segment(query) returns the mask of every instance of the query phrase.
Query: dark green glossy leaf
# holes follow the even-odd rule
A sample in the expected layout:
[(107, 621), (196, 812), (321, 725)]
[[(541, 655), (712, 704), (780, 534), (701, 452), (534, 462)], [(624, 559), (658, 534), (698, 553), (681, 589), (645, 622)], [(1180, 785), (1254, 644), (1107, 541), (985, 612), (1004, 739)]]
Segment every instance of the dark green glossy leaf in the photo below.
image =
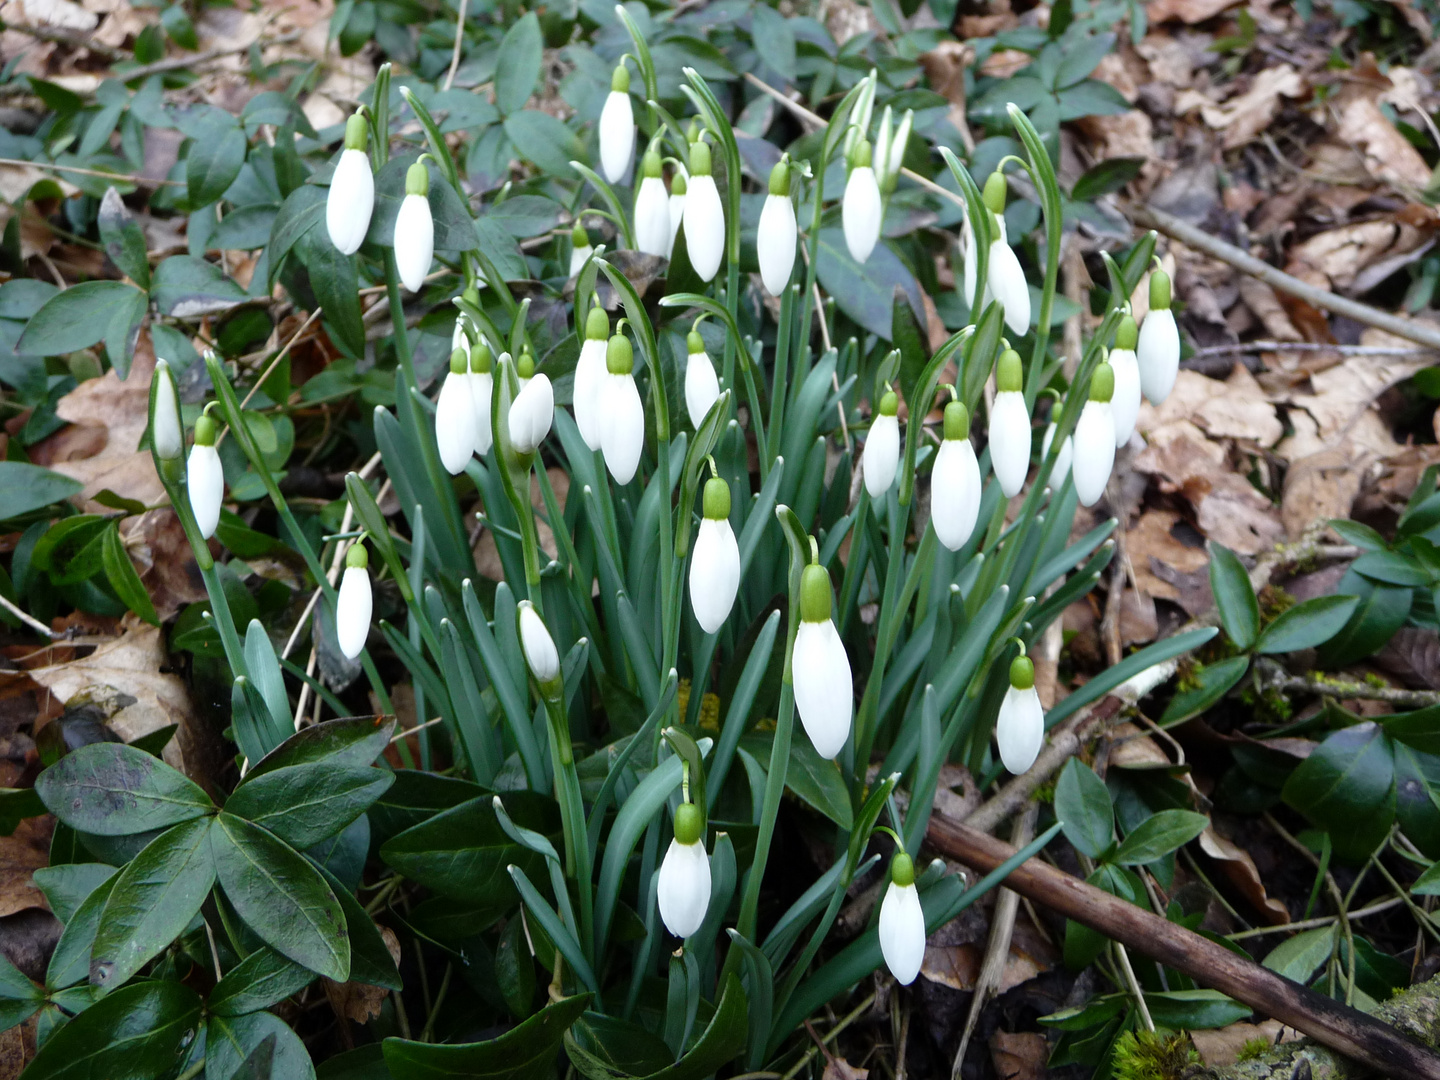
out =
[(1222, 624), (1227, 634), (1239, 649), (1246, 650), (1254, 644), (1260, 621), (1259, 606), (1247, 572), (1236, 556), (1228, 548), (1212, 543), (1210, 551), (1210, 581)]
[(147, 244), (139, 225), (126, 208), (119, 193), (114, 187), (110, 187), (101, 201), (97, 219), (97, 223), (106, 253), (119, 269), (142, 289), (149, 287), (150, 271), (147, 255)]
[(1101, 161), (1085, 172), (1075, 184), (1070, 197), (1076, 201), (1086, 201), (1121, 190), (1137, 176), (1146, 159), (1139, 157), (1116, 157)]
[(1429, 586), (1433, 581), (1432, 576), (1418, 560), (1398, 551), (1371, 551), (1363, 554), (1350, 565), (1352, 570), (1372, 580), (1402, 586)]
[(1234, 657), (1204, 666), (1195, 678), (1195, 685), (1187, 689), (1178, 690), (1163, 715), (1161, 722), (1168, 725), (1199, 715), (1216, 703), (1243, 677), (1249, 668), (1250, 660), (1249, 655)]
[(187, 255), (176, 255), (166, 259), (156, 268), (151, 296), (162, 313), (182, 318), (195, 318), (202, 315), (226, 311), (250, 299), (247, 293), (218, 266), (203, 259)]
[(1127, 835), (1114, 855), (1114, 861), (1124, 866), (1132, 866), (1148, 864), (1174, 851), (1198, 836), (1209, 826), (1209, 820), (1206, 815), (1183, 810), (1171, 809), (1156, 813)]
[(1327, 640), (1320, 650), (1320, 661), (1327, 666), (1339, 667), (1370, 656), (1384, 646), (1408, 618), (1414, 600), (1411, 588), (1371, 583), (1352, 571), (1343, 578), (1339, 587), (1341, 591), (1359, 597), (1359, 602), (1344, 627)]
[(315, 1073), (309, 1052), (296, 1034), (279, 1017), (267, 1012), (258, 1012), (243, 1016), (211, 1016), (206, 1025), (205, 1080), (232, 1080), (249, 1057), (267, 1040), (274, 1040), (272, 1075), (276, 1080), (313, 1080)]
[(243, 129), (233, 122), (230, 126), (219, 127), (211, 136), (192, 141), (186, 160), (186, 178), (188, 199), (192, 209), (199, 209), (210, 205), (222, 197), (236, 179), (244, 165), (248, 146)]
[(1381, 724), (1387, 735), (1428, 755), (1440, 753), (1440, 706), (1430, 706), (1424, 709), (1378, 717), (1376, 721)]
[(324, 320), (339, 344), (353, 357), (363, 357), (365, 350), (365, 329), (362, 319), (355, 259), (340, 253), (331, 242), (327, 229), (312, 229), (296, 244), (294, 251), (307, 268), (310, 284), (323, 311)]
[(496, 63), (494, 83), (496, 105), (502, 114), (508, 115), (522, 109), (532, 94), (541, 72), (543, 43), (538, 18), (533, 11), (512, 23), (501, 41)]
[(368, 809), (392, 785), (393, 774), (377, 768), (339, 765), (332, 762), (297, 765), (272, 770), (237, 789), (226, 805), (226, 812), (248, 820), (267, 829), (294, 848), (308, 848), (339, 832)]
[(14, 518), (62, 501), (79, 493), (84, 486), (71, 478), (39, 466), (19, 461), (0, 461), (0, 509), (7, 519)]
[(182, 1049), (199, 1022), (201, 1002), (196, 992), (175, 980), (141, 982), (109, 994), (52, 1034), (25, 1072), (27, 1080), (150, 1080), (170, 1074), (179, 1062)]
[(586, 161), (583, 145), (578, 138), (563, 122), (547, 113), (534, 109), (523, 109), (508, 116), (504, 122), (505, 132), (521, 156), (537, 165), (552, 176), (573, 177), (574, 172), (569, 163), (573, 160)]
[(224, 1016), (237, 1016), (267, 1008), (297, 992), (315, 979), (314, 973), (267, 947), (262, 946), (224, 974), (209, 996), (208, 1007), (213, 1014)]
[(1055, 811), (1067, 837), (1077, 850), (1093, 859), (1101, 858), (1112, 844), (1114, 836), (1113, 805), (1106, 785), (1091, 769), (1077, 758), (1071, 758), (1062, 772), (1055, 791)]
[(402, 982), (392, 955), (376, 924), (352, 892), (326, 866), (318, 865), (318, 870), (339, 901), (345, 917), (350, 946), (351, 963), (350, 976), (351, 981), (398, 990), (402, 988)]
[(370, 766), (388, 746), (394, 731), (395, 721), (378, 715), (334, 719), (303, 728), (258, 761), (254, 763), (242, 782), (241, 787), (276, 769), (320, 762), (346, 767)]
[(1208, 989), (1195, 989), (1145, 994), (1146, 1003), (1156, 1024), (1175, 1029), (1203, 1030), (1224, 1027), (1249, 1016), (1254, 1010), (1217, 991)]
[(86, 898), (116, 873), (116, 868), (105, 864), (84, 862), (49, 866), (36, 869), (33, 874), (36, 885), (44, 892), (54, 915), (63, 923), (69, 923)]
[(1283, 613), (1264, 629), (1256, 643), (1256, 651), (1268, 654), (1279, 654), (1317, 646), (1327, 641), (1338, 633), (1356, 609), (1358, 602), (1354, 596), (1329, 595), (1317, 597), (1294, 606)]
[[(31, 318), (15, 347), (17, 353), (33, 355), (56, 355), (71, 352), (91, 346), (103, 339), (116, 313), (130, 311), (137, 296), (144, 296), (140, 289), (122, 282), (101, 280), (80, 283), (54, 295)], [(16, 513), (7, 506), (5, 513)]]
[(49, 962), (46, 977), (47, 985), (53, 988), (71, 986), (89, 978), (91, 950), (102, 913), (107, 903), (117, 875), (112, 875), (96, 887), (79, 906), (67, 922)]
[(142, 582), (119, 535), (118, 523), (112, 523), (103, 531), (102, 550), (103, 565), (107, 580), (125, 605), (143, 620), (155, 626), (159, 626), (159, 619), (149, 595)]
[(105, 836), (123, 836), (162, 828), (212, 812), (213, 805), (202, 789), (173, 768), (140, 749), (120, 743), (99, 742), (75, 749), (40, 775), (35, 788), (48, 809), (62, 821), (81, 832)]
[(1315, 825), (1330, 832), (1337, 854), (1347, 859), (1364, 859), (1384, 838), (1393, 822), (1396, 802), (1394, 761), (1391, 745), (1382, 728), (1370, 721), (1332, 733), (1292, 772), (1282, 791), (1285, 802), (1306, 815)]
[(582, 994), (555, 1001), (521, 1024), (492, 1041), (464, 1044), (436, 1044), (393, 1038), (384, 1040), (385, 1062), (395, 1080), (458, 1080), (464, 1078), (491, 1080), (539, 1080), (550, 1077), (564, 1034), (583, 1012), (590, 999), (590, 994)]

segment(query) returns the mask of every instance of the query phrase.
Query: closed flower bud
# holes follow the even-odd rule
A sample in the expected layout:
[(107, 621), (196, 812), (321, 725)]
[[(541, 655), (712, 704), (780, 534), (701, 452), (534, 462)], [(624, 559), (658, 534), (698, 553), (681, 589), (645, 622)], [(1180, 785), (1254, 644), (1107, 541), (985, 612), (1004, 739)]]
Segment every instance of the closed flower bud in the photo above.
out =
[(1167, 398), (1176, 380), (1180, 356), (1180, 344), (1178, 328), (1170, 307), (1171, 299), (1169, 275), (1158, 269), (1152, 273), (1150, 281), (1150, 310), (1140, 326), (1136, 351), (1142, 391), (1151, 404), (1159, 405)]
[(618, 334), (612, 336), (607, 347), (607, 371), (601, 394), (601, 446), (608, 470), (617, 483), (623, 485), (631, 482), (637, 469), (645, 434), (644, 410), (633, 375), (633, 349), (628, 339)]
[(790, 180), (788, 164), (783, 160), (774, 166), (769, 177), (769, 192), (762, 208), (757, 234), (757, 256), (763, 285), (770, 295), (778, 296), (789, 283), (796, 256), (797, 227), (795, 211), (789, 192)]
[(1013, 350), (1007, 349), (1002, 355), (997, 366), (997, 391), (991, 409), (988, 437), (993, 471), (1004, 495), (1008, 498), (1015, 497), (1023, 488), (1029, 469), (1032, 440), (1031, 417), (1022, 391), (1023, 377), (1020, 356)]
[(697, 533), (691, 558), (689, 587), (692, 606), (697, 622), (706, 633), (714, 633), (722, 626), (731, 611), (738, 589), (741, 573), (740, 555), (737, 541), (729, 522), (730, 494), (727, 482), (716, 476), (706, 482), (703, 499), (703, 517)]
[(396, 218), (393, 247), (400, 278), (407, 290), (413, 293), (421, 290), (433, 260), (434, 242), (434, 224), (428, 199), (429, 175), (424, 162), (417, 162), (408, 169), (406, 180), (406, 193)]
[(610, 91), (603, 107), (599, 123), (599, 146), (602, 167), (606, 180), (613, 184), (623, 179), (633, 160), (635, 141), (635, 127), (629, 89), (630, 78), (628, 70), (622, 63), (614, 69)]
[(530, 601), (524, 600), (519, 602), (517, 615), (520, 639), (527, 665), (537, 684), (544, 687), (558, 680), (560, 672), (560, 662), (557, 649), (548, 629)]
[(662, 920), (671, 934), (682, 939), (692, 937), (703, 924), (711, 896), (711, 875), (708, 855), (704, 846), (704, 819), (700, 809), (692, 803), (685, 802), (676, 809), (674, 825), (674, 836), (660, 868), (657, 884), (657, 903)]
[(832, 592), (829, 576), (823, 567), (812, 563), (802, 572), (801, 593), (801, 618), (794, 643), (791, 666), (795, 704), (808, 737), (821, 757), (832, 760), (838, 755), (850, 733), (853, 713), (853, 683), (849, 660), (831, 617)]
[(665, 254), (667, 259), (672, 257), (675, 240), (683, 221), (686, 198), (688, 186), (686, 176), (682, 173), (678, 173), (672, 178), (669, 199), (669, 213), (670, 229), (669, 242)]
[(174, 380), (167, 362), (163, 358), (157, 360), (152, 378), (154, 387), (151, 421), (151, 443), (155, 456), (166, 461), (172, 461), (181, 457), (183, 450), (183, 439), (177, 394)]
[(711, 171), (711, 149), (704, 142), (695, 142), (690, 149), (690, 175), (683, 215), (688, 257), (695, 272), (705, 282), (712, 280), (719, 269), (724, 250), (725, 234), (724, 210)]
[(593, 252), (593, 248), (588, 232), (577, 218), (571, 234), (572, 248), (569, 266), (568, 277), (573, 278), (578, 275)]
[(883, 211), (879, 186), (870, 162), (871, 152), (869, 143), (861, 139), (856, 145), (852, 155), (852, 164), (842, 201), (842, 225), (849, 253), (856, 262), (863, 264), (868, 260), (880, 236)]
[(545, 374), (535, 374), (514, 398), (509, 412), (508, 429), (511, 443), (517, 453), (530, 454), (534, 452), (549, 433), (553, 422), (554, 410), (553, 386)]
[(872, 499), (881, 499), (894, 483), (898, 465), (900, 442), (897, 417), (898, 401), (895, 392), (887, 390), (881, 399), (878, 411), (874, 417), (864, 447), (862, 459), (862, 470), (866, 487)]
[(692, 330), (687, 336), (687, 361), (685, 379), (685, 394), (687, 409), (692, 425), (697, 429), (719, 396), (720, 391), (718, 379), (711, 361), (706, 352), (703, 339), (697, 330)]
[(913, 863), (910, 857), (901, 850), (892, 859), (890, 881), (881, 906), (878, 929), (879, 940), (886, 965), (896, 980), (903, 985), (911, 984), (919, 973), (924, 957), (926, 938), (925, 918), (916, 887)]
[(187, 475), (187, 486), (190, 504), (201, 536), (207, 540), (213, 535), (218, 525), (224, 490), (223, 469), (215, 446), (216, 424), (210, 416), (203, 413), (196, 421), (194, 443), (188, 460)]
[(977, 521), (982, 489), (978, 462), (969, 438), (969, 417), (965, 405), (957, 400), (946, 405), (944, 416), (944, 438), (935, 459), (931, 480), (931, 518), (938, 539), (951, 551), (959, 550), (971, 537)]
[(593, 304), (587, 316), (584, 328), (584, 339), (574, 372), (572, 397), (577, 427), (588, 448), (593, 452), (601, 448), (601, 422), (602, 414), (600, 395), (606, 375), (606, 355), (609, 336), (609, 320), (604, 310), (597, 304)]
[(368, 553), (362, 541), (350, 545), (346, 555), (346, 566), (341, 580), (335, 611), (337, 642), (341, 652), (348, 659), (354, 660), (365, 647), (369, 631), (373, 608), (373, 601), (370, 578), (368, 572)]
[(446, 376), (437, 399), (435, 418), (436, 439), (442, 464), (451, 475), (458, 475), (469, 462), (476, 446), (476, 409), (468, 371), (468, 357), (465, 349), (456, 349), (451, 356), (450, 372)]
[(357, 113), (347, 119), (344, 147), (331, 180), (326, 203), (326, 225), (331, 242), (341, 253), (348, 256), (358, 250), (367, 234), (374, 207), (374, 179), (366, 147), (368, 134), (365, 117)]
[(481, 341), (470, 350), (468, 375), (474, 411), (474, 452), (482, 456), (489, 452), (493, 442), (493, 431), (491, 414), (493, 387), (493, 359), (491, 351), (485, 342)]
[(1090, 399), (1085, 403), (1075, 429), (1074, 442), (1073, 472), (1077, 496), (1083, 506), (1093, 506), (1103, 495), (1113, 467), (1115, 452), (1115, 430), (1110, 403), (1114, 388), (1114, 375), (1108, 364), (1102, 362), (1096, 369), (1090, 384)]
[(1110, 351), (1108, 359), (1114, 378), (1114, 389), (1110, 404), (1115, 433), (1115, 445), (1117, 450), (1128, 443), (1134, 431), (1140, 404), (1142, 390), (1136, 350), (1138, 330), (1135, 320), (1130, 315), (1124, 315), (1116, 332), (1115, 348)]
[[(1049, 484), (1054, 489), (1058, 489), (1071, 471), (1073, 456), (1073, 436), (1067, 436), (1059, 450), (1049, 478)], [(1041, 459), (1048, 456), (1062, 416), (1062, 406), (1057, 402), (1051, 411), (1050, 418), (1041, 447)]]
[(1024, 656), (1019, 656), (1012, 662), (1010, 670), (1010, 686), (1001, 704), (996, 723), (996, 738), (1002, 762), (1007, 770), (1016, 775), (1024, 773), (1034, 764), (1044, 740), (1044, 711), (1034, 686), (1034, 663)]
[(662, 176), (662, 164), (660, 154), (653, 150), (645, 154), (643, 161), (643, 177), (637, 192), (634, 209), (634, 225), (637, 248), (643, 253), (663, 257), (667, 256), (670, 244), (670, 217), (669, 198)]

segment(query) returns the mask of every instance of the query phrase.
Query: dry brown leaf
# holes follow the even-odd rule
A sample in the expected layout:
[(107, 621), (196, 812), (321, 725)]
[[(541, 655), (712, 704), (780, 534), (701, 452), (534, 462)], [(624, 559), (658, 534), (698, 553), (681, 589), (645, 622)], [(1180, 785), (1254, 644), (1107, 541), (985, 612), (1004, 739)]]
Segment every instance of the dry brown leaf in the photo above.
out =
[(1265, 919), (1272, 925), (1283, 925), (1290, 921), (1290, 915), (1284, 903), (1268, 894), (1257, 867), (1248, 852), (1222, 836), (1211, 827), (1206, 829), (1199, 837), (1200, 845), (1205, 854), (1219, 862), (1227, 877)]
[(173, 508), (163, 507), (126, 520), (123, 536), (128, 551), (162, 622), (177, 614), (183, 606), (205, 600), (207, 595), (193, 551)]
[(1163, 32), (1155, 31), (1148, 34), (1136, 48), (1140, 56), (1146, 60), (1152, 79), (1163, 85), (1179, 90), (1187, 89), (1192, 84), (1195, 61), (1191, 51), (1183, 42)]
[[(327, 997), (337, 1016), (348, 1019), (358, 1024), (365, 1024), (381, 1014), (383, 1004), (390, 991), (384, 988), (357, 982), (338, 983), (326, 978), (323, 982)], [(398, 938), (389, 928), (376, 924), (393, 961), (398, 965), (402, 957)]]
[[(479, 573), (496, 581), (504, 579), (504, 572), (492, 532), (487, 528), (483, 528), (474, 546), (474, 556)], [(547, 471), (558, 504), (563, 512), (568, 494), (570, 478), (562, 468), (550, 467)], [(556, 545), (552, 531), (544, 521), (536, 520), (537, 540), (542, 551), (552, 559), (556, 557)], [(544, 501), (537, 476), (531, 475), (531, 503), (540, 513), (545, 514)]]
[(1376, 264), (1416, 252), (1430, 242), (1430, 229), (1418, 229), (1397, 216), (1352, 223), (1318, 233), (1289, 250), (1287, 272), (1325, 288), (1346, 291), (1366, 287), (1357, 280), (1366, 269)]
[[(1009, 952), (996, 994), (1003, 993), (1051, 969), (1060, 959), (1053, 945), (1037, 931), (1023, 911), (1016, 919)], [(962, 991), (972, 990), (979, 975), (988, 937), (988, 929), (984, 936), (972, 941), (954, 945), (928, 943), (921, 971), (925, 979)]]
[(854, 1067), (843, 1057), (827, 1056), (826, 1065), (822, 1075), (822, 1080), (867, 1080), (869, 1073), (869, 1069)]
[(1179, 513), (1162, 509), (1152, 509), (1144, 512), (1126, 533), (1126, 548), (1134, 568), (1137, 583), (1149, 596), (1170, 600), (1180, 600), (1180, 589), (1167, 578), (1158, 577), (1153, 564), (1158, 563), (1184, 575), (1203, 571), (1208, 567), (1208, 556), (1203, 548), (1186, 545), (1176, 538), (1172, 530), (1181, 521)]
[(1417, 150), (1385, 117), (1374, 97), (1364, 94), (1356, 94), (1339, 107), (1339, 120), (1336, 136), (1363, 155), (1365, 167), (1374, 179), (1404, 189), (1422, 190), (1429, 184), (1431, 171)]
[(0, 19), (9, 24), (43, 26), (84, 33), (94, 29), (99, 20), (97, 15), (71, 0), (12, 0), (0, 10)]
[(1041, 1032), (1021, 1032), (1013, 1033), (997, 1030), (990, 1036), (989, 1043), (991, 1058), (996, 1074), (1004, 1080), (1044, 1080), (1047, 1074), (1047, 1066), (1050, 1050), (1046, 1037)]
[(1191, 25), (1205, 21), (1219, 14), (1234, 5), (1239, 0), (1149, 0), (1146, 6), (1146, 12), (1149, 22), (1153, 25), (1158, 25), (1172, 19), (1178, 19)]
[(1028, 65), (1032, 59), (1029, 54), (1012, 49), (1000, 49), (991, 53), (981, 65), (980, 72), (985, 75), (1003, 79), (1007, 79)]
[(1281, 506), (1281, 518), (1290, 539), (1297, 540), (1314, 522), (1336, 518), (1347, 518), (1367, 472), (1374, 459), (1369, 455), (1362, 455), (1356, 459), (1337, 449), (1319, 451), (1291, 463), (1286, 473)]
[(12, 836), (0, 837), (0, 917), (5, 917), (30, 908), (49, 908), (44, 896), (34, 884), (32, 875), (34, 870), (48, 865), (48, 853), (55, 820), (48, 816), (22, 819)]
[(1267, 284), (1246, 275), (1240, 275), (1237, 284), (1242, 301), (1261, 321), (1269, 338), (1280, 341), (1303, 341), (1302, 337), (1273, 288)]
[(1190, 1037), (1204, 1064), (1212, 1068), (1216, 1068), (1234, 1064), (1245, 1044), (1260, 1038), (1273, 1045), (1301, 1038), (1299, 1033), (1275, 1020), (1265, 1020), (1258, 1024), (1240, 1022), (1217, 1029), (1191, 1032)]
[(1234, 149), (1249, 143), (1268, 127), (1279, 111), (1282, 97), (1299, 98), (1306, 92), (1305, 80), (1292, 66), (1283, 63), (1262, 70), (1256, 74), (1249, 90), (1219, 105), (1205, 104), (1200, 107), (1202, 117), (1210, 127), (1223, 132), (1222, 146), (1226, 149)]
[[(1247, 440), (1266, 448), (1280, 439), (1285, 431), (1274, 406), (1265, 397), (1263, 390), (1244, 366), (1236, 363), (1226, 380), (1213, 379), (1194, 371), (1182, 370), (1170, 395), (1158, 409), (1143, 402), (1136, 427), (1151, 442), (1164, 442), (1179, 423), (1202, 430), (1210, 436)], [(1224, 451), (1216, 445), (1209, 455), (1217, 466), (1224, 461)]]

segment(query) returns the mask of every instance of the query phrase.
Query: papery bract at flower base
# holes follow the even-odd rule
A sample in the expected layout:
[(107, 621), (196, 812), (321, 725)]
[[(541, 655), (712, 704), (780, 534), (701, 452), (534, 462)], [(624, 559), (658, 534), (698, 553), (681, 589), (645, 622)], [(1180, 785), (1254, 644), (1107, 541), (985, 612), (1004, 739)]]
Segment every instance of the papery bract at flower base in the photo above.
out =
[(1025, 772), (1034, 764), (1044, 740), (1044, 711), (1034, 686), (1034, 663), (1023, 655), (1012, 661), (1010, 672), (1010, 686), (1002, 701), (996, 723), (996, 739), (1001, 759), (1007, 770), (1017, 775)]
[(202, 538), (208, 539), (213, 536), (218, 525), (225, 487), (222, 464), (215, 446), (216, 423), (208, 414), (202, 414), (197, 420), (195, 427), (195, 438), (188, 461), (186, 481), (191, 508)]
[(898, 467), (900, 444), (897, 415), (898, 399), (894, 391), (887, 391), (882, 397), (864, 446), (861, 465), (865, 484), (872, 500), (881, 499), (894, 483)]
[(611, 88), (601, 112), (599, 124), (599, 141), (601, 164), (606, 180), (613, 184), (621, 182), (630, 167), (633, 158), (635, 143), (635, 126), (629, 90), (630, 78), (628, 70), (623, 63), (615, 68), (612, 75)]
[(458, 475), (470, 461), (476, 446), (476, 407), (468, 370), (469, 365), (466, 350), (456, 349), (452, 354), (449, 372), (446, 376), (436, 402), (435, 423), (436, 440), (442, 464), (451, 475)]
[(792, 674), (795, 704), (808, 737), (821, 757), (832, 760), (838, 755), (850, 733), (853, 716), (853, 681), (848, 656), (830, 615), (832, 599), (830, 578), (823, 567), (812, 564), (803, 571), (801, 589), (801, 620), (797, 629), (792, 656)]
[(373, 598), (370, 578), (368, 572), (368, 553), (363, 542), (355, 542), (347, 551), (345, 568), (339, 588), (335, 614), (337, 642), (342, 654), (349, 659), (355, 659), (365, 647), (369, 632), (373, 609)]
[(326, 224), (331, 243), (344, 255), (350, 255), (359, 249), (368, 231), (374, 207), (374, 178), (366, 148), (368, 133), (365, 117), (357, 113), (347, 120), (344, 147), (331, 179), (326, 202)]
[(609, 336), (609, 320), (603, 308), (595, 303), (587, 314), (584, 329), (584, 339), (574, 372), (572, 396), (576, 425), (588, 448), (592, 451), (601, 449), (601, 408), (600, 393), (606, 374), (606, 354)]
[(151, 431), (151, 445), (156, 456), (165, 460), (173, 460), (182, 456), (184, 445), (178, 401), (174, 380), (168, 362), (163, 358), (159, 358), (152, 377), (156, 382), (155, 399)]
[(703, 499), (704, 515), (697, 532), (691, 557), (689, 587), (692, 606), (697, 622), (706, 633), (714, 633), (723, 625), (733, 606), (740, 582), (741, 564), (738, 543), (729, 522), (730, 498), (728, 483), (719, 477), (713, 477), (706, 482)]
[(897, 853), (892, 860), (890, 879), (880, 910), (878, 931), (882, 954), (891, 973), (900, 984), (909, 985), (918, 975), (924, 959), (926, 936), (925, 918), (916, 886), (912, 859), (903, 851)]
[(970, 441), (968, 412), (960, 401), (950, 401), (944, 411), (944, 437), (936, 456), (931, 479), (931, 517), (938, 539), (951, 551), (959, 550), (971, 538), (977, 521), (982, 491), (982, 482), (977, 459)]

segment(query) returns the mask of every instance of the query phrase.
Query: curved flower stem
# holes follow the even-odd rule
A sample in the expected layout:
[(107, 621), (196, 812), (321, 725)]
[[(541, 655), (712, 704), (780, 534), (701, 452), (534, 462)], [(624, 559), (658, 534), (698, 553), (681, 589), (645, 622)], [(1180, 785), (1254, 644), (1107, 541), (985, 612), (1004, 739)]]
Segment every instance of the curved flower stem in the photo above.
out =
[(594, 931), (594, 907), (592, 893), (592, 871), (582, 793), (576, 768), (568, 720), (563, 699), (564, 691), (562, 685), (556, 694), (543, 694), (550, 732), (551, 753), (557, 799), (561, 812), (567, 874), (575, 879), (579, 888), (578, 904), (580, 919), (581, 947), (588, 954), (593, 953)]
[(398, 269), (392, 247), (385, 247), (383, 254), (384, 267), (397, 360), (405, 374), (407, 388), (418, 388), (405, 320)]

